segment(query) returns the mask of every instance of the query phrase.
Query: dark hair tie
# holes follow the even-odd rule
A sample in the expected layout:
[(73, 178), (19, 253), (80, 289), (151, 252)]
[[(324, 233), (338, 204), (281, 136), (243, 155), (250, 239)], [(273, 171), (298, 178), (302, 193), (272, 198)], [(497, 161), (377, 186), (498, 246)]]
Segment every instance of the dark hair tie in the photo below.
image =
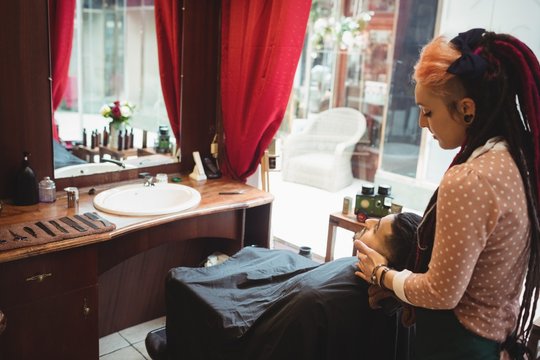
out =
[(450, 41), (451, 43), (455, 45), (457, 49), (461, 51), (462, 55), (450, 65), (447, 71), (450, 73), (460, 76), (472, 78), (476, 78), (483, 75), (487, 67), (487, 61), (479, 55), (473, 53), (473, 49), (477, 46), (486, 30), (478, 27), (465, 32), (461, 33)]

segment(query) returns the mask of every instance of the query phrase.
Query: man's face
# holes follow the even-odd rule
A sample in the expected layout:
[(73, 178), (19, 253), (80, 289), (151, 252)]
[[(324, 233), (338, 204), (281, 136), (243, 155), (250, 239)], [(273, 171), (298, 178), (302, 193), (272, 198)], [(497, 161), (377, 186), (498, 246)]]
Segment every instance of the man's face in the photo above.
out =
[(354, 238), (362, 241), (369, 247), (376, 251), (387, 259), (391, 259), (391, 252), (389, 251), (387, 239), (392, 234), (392, 230), (391, 226), (395, 216), (396, 215), (388, 215), (380, 219), (367, 219), (365, 222), (365, 228), (355, 234)]

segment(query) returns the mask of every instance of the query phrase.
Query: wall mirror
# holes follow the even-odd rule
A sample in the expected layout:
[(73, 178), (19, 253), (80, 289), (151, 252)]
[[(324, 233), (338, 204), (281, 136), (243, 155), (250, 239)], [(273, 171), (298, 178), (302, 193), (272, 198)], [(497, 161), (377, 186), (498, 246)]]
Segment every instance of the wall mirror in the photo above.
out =
[[(154, 8), (154, 0), (76, 0), (72, 47), (65, 91), (54, 115), (57, 125), (60, 142), (53, 139), (54, 167), (55, 178), (62, 178), (159, 165), (176, 162), (176, 140), (170, 128), (162, 93), (159, 75)], [(126, 122), (112, 124), (113, 116), (119, 110)], [(118, 109), (113, 104), (119, 100)]]

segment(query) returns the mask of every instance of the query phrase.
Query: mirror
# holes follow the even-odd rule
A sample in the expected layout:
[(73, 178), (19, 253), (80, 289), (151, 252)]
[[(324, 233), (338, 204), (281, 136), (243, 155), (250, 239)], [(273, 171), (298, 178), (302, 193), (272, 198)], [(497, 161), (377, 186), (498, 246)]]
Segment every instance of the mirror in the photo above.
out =
[[(99, 173), (159, 165), (179, 161), (174, 155), (176, 148), (175, 139), (170, 128), (160, 84), (153, 0), (77, 0), (76, 5), (72, 47), (66, 88), (61, 102), (54, 114), (61, 142), (53, 140), (55, 178), (89, 175)], [(118, 128), (110, 125), (113, 116), (105, 117), (101, 110), (107, 105), (111, 110), (117, 100), (123, 105), (128, 101), (132, 106), (128, 114), (121, 114), (126, 121)]]

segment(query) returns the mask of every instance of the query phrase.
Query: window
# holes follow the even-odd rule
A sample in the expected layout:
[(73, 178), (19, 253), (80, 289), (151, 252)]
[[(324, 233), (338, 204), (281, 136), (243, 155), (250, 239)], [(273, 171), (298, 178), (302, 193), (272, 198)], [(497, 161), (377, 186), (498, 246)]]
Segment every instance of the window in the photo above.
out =
[(380, 143), (380, 135), (390, 75), (391, 55), (396, 9), (395, 0), (314, 0), (312, 6), (305, 44), (296, 75), (288, 111), (277, 137), (284, 137), (299, 130), (320, 112), (333, 107), (350, 107), (361, 111), (366, 116), (368, 131), (357, 147), (353, 156), (353, 172), (355, 177), (373, 181), (378, 161), (378, 147)]
[[(412, 69), (422, 46), (433, 37), (437, 15), (437, 2), (426, 0), (413, 0), (405, 2), (374, 0), (328, 0), (313, 2), (305, 46), (297, 72), (289, 109), (278, 136), (283, 137), (302, 129), (305, 123), (322, 111), (332, 107), (351, 107), (359, 110), (365, 115), (367, 122), (367, 131), (354, 150), (351, 162), (353, 174), (360, 182), (389, 183), (397, 200), (414, 209), (422, 210), (453, 156), (437, 149), (439, 145), (427, 136), (418, 125), (418, 108), (415, 103), (414, 88), (411, 79)], [(425, 166), (429, 162), (429, 169)]]

